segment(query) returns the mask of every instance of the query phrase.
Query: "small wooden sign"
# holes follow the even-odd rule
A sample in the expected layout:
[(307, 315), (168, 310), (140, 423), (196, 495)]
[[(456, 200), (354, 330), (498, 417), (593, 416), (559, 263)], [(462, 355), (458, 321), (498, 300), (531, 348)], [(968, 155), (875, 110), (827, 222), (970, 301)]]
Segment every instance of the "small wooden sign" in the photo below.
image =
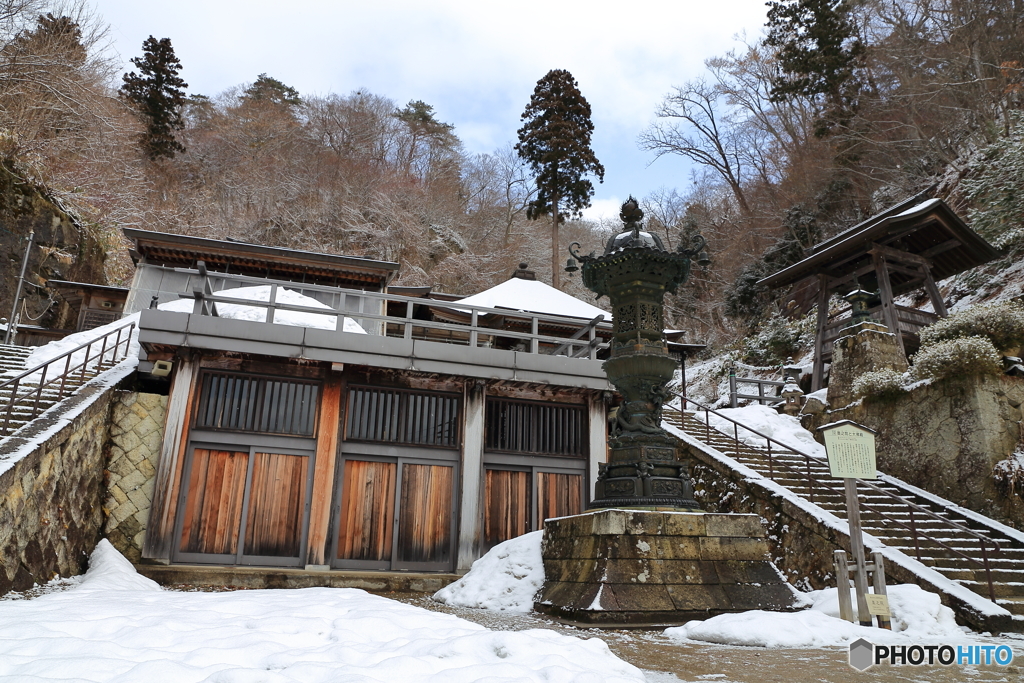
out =
[(877, 478), (877, 474), (874, 431), (850, 421), (842, 421), (818, 428), (824, 433), (826, 452), (832, 477), (872, 480)]
[(865, 597), (867, 602), (869, 614), (878, 616), (891, 617), (891, 614), (887, 597), (886, 595), (874, 594), (867, 594)]

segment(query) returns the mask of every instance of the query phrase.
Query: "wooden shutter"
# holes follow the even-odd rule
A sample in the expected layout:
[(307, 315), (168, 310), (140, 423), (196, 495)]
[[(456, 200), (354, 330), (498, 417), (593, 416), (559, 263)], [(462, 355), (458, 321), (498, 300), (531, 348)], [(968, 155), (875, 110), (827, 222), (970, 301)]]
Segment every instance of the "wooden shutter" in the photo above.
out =
[(447, 563), (451, 558), (453, 491), (453, 466), (406, 464), (402, 465), (402, 477), (398, 548), (398, 561), (413, 563)]
[(179, 549), (182, 553), (236, 554), (249, 453), (217, 450), (194, 449)]
[(485, 543), (488, 548), (498, 543), (514, 538), (530, 531), (530, 472), (487, 469), (485, 475), (485, 496), (484, 521)]
[(340, 559), (390, 561), (392, 554), (392, 549), (396, 477), (397, 467), (395, 463), (348, 460), (344, 463), (344, 476), (337, 556)]
[(582, 510), (582, 487), (583, 475), (545, 472), (537, 472), (538, 524), (542, 526), (544, 519), (580, 514)]

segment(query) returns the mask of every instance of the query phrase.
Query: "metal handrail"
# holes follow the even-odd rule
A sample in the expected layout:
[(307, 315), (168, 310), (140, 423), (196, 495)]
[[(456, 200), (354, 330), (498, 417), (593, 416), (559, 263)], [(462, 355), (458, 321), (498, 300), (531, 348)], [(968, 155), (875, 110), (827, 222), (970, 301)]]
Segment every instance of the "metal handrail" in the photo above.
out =
[[(883, 518), (910, 531), (915, 545), (916, 560), (921, 561), (920, 540), (926, 540), (942, 547), (974, 564), (984, 568), (989, 590), (990, 599), (995, 602), (994, 589), (988, 557), (987, 544), (991, 545), (996, 553), (1002, 550), (997, 542), (949, 519), (945, 518), (890, 491), (880, 488), (867, 481), (857, 479), (855, 484), (864, 486), (875, 492), (884, 494), (908, 506), (910, 513), (909, 524), (893, 518), (863, 500), (861, 506), (871, 511)], [(822, 459), (808, 454), (749, 427), (709, 407), (676, 392), (671, 393), (681, 399), (681, 415), (688, 403), (705, 412), (706, 438), (710, 440), (710, 422), (709, 415), (713, 414), (733, 424), (733, 437), (739, 454), (741, 442), (738, 437), (738, 429), (743, 428), (766, 441), (769, 464), (769, 478), (775, 482), (774, 471), (775, 467), (771, 447), (772, 442), (805, 460), (806, 473), (780, 460), (778, 464), (792, 473), (807, 480), (809, 485), (809, 500), (813, 502), (815, 484), (840, 496), (845, 493), (813, 476), (811, 469), (812, 461), (822, 465)], [(982, 562), (917, 529), (914, 517), (915, 510), (976, 538), (981, 546)], [(716, 429), (720, 433), (729, 435)]]
[[(14, 407), (20, 403), (32, 400), (31, 420), (40, 414), (40, 402), (44, 388), (59, 382), (56, 400), (58, 402), (75, 391), (68, 386), (68, 380), (78, 373), (78, 380), (84, 381), (91, 361), (98, 367), (107, 362), (114, 364), (127, 356), (132, 334), (136, 322), (131, 322), (74, 348), (44, 363), (38, 365), (0, 383), (0, 393), (10, 386), (10, 394), (6, 401), (6, 405), (0, 405), (0, 410), (4, 410), (4, 420), (0, 432), (0, 436), (7, 436), (11, 434), (10, 423)], [(19, 388), (23, 380), (40, 372), (38, 383), (25, 382), (29, 389), (19, 396)], [(60, 374), (48, 380), (46, 378), (50, 368), (63, 360), (64, 368)], [(85, 348), (85, 358), (73, 367), (71, 363), (74, 355)], [(96, 356), (92, 356), (93, 346), (100, 344), (100, 350)], [(108, 341), (117, 333), (112, 346), (108, 347)], [(122, 336), (126, 329), (128, 333), (122, 342)], [(105, 360), (108, 354), (112, 357), (110, 361)], [(122, 343), (125, 347), (121, 355)]]
[[(574, 349), (582, 349), (592, 360), (597, 358), (597, 351), (610, 346), (596, 337), (596, 329), (610, 331), (611, 323), (557, 315), (487, 307), (392, 294), (356, 290), (216, 272), (202, 269), (175, 268), (174, 271), (199, 276), (198, 287), (178, 297), (195, 299), (192, 315), (215, 315), (212, 305), (218, 303), (267, 309), (267, 322), (272, 323), (277, 310), (300, 312), (332, 317), (374, 320), (401, 326), (403, 338), (413, 339), (413, 328), (469, 333), (469, 346), (478, 346), (479, 336), (502, 337), (527, 341), (530, 353), (540, 353), (540, 344), (556, 346), (555, 355), (578, 356)], [(333, 295), (345, 294), (388, 302), (406, 303), (405, 316), (400, 316), (345, 310), (332, 306), (321, 308), (277, 302), (279, 288), (327, 292)], [(221, 295), (231, 290), (214, 290), (211, 280), (226, 280), (272, 287), (267, 301), (260, 301), (228, 297)], [(470, 314), (470, 325), (415, 319), (413, 315), (413, 305), (424, 305), (451, 309)], [(531, 332), (523, 332), (479, 326), (479, 317), (491, 314), (530, 321)], [(539, 323), (548, 323), (565, 327), (580, 327), (580, 337), (570, 338), (538, 334)], [(589, 332), (589, 339), (579, 338)]]

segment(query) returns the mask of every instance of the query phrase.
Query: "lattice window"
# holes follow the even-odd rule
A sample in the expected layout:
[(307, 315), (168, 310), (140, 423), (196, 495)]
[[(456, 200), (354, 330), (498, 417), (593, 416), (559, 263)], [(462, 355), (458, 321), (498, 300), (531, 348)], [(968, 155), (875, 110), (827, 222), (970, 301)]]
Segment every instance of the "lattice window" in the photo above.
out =
[(288, 380), (239, 374), (206, 372), (202, 379), (199, 407), (196, 418), (196, 428), (306, 436), (313, 436), (315, 431), (319, 385), (314, 382)]
[(503, 399), (488, 399), (486, 411), (486, 446), (487, 450), (536, 455), (583, 457), (585, 453), (585, 435), (587, 419), (584, 407), (563, 404), (515, 401)]
[(618, 307), (615, 312), (614, 321), (617, 332), (628, 332), (636, 329), (636, 308), (634, 304), (626, 304)]
[(455, 395), (404, 390), (367, 387), (353, 387), (349, 393), (348, 424), (346, 438), (350, 440), (371, 441), (451, 448), (459, 447), (459, 397)]

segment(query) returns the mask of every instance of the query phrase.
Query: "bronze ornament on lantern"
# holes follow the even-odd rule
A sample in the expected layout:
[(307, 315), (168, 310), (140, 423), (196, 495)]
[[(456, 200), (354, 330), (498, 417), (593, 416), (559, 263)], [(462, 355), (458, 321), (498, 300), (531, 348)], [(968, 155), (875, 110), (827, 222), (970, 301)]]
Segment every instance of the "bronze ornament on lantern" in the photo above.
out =
[(662, 406), (670, 393), (666, 387), (676, 369), (676, 362), (669, 354), (663, 331), (664, 293), (673, 292), (689, 278), (692, 260), (703, 266), (708, 262), (703, 236), (696, 235), (690, 248), (680, 247), (674, 251), (667, 250), (659, 237), (642, 229), (643, 211), (631, 196), (622, 206), (620, 217), (624, 223), (624, 230), (609, 240), (603, 255), (580, 255), (578, 242), (571, 245), (567, 271), (582, 270), (583, 284), (600, 297), (608, 295), (612, 306), (614, 330), (609, 358), (602, 366), (623, 399), (612, 418), (609, 462), (601, 467), (591, 508), (627, 507), (631, 508), (701, 510), (694, 497), (688, 461), (680, 459), (676, 439), (660, 427)]

